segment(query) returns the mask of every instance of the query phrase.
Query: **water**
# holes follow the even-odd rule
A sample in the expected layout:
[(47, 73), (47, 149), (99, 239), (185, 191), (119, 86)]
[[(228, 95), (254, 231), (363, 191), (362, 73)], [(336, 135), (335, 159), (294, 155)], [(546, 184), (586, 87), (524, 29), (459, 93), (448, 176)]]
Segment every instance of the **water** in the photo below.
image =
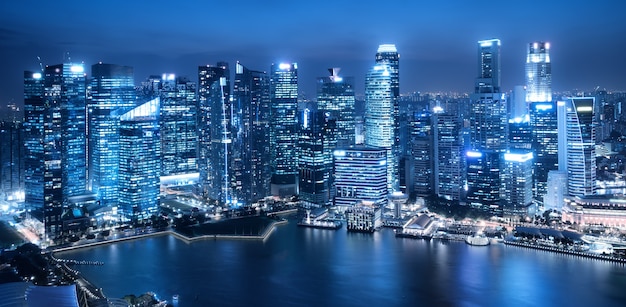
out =
[(443, 242), (395, 238), (391, 230), (386, 229), (373, 234), (347, 233), (344, 228), (336, 231), (297, 227), (292, 220), (288, 225), (279, 226), (267, 241), (202, 241), (189, 244), (170, 236), (161, 236), (60, 253), (60, 257), (71, 259), (103, 261), (105, 266), (77, 266), (79, 270), (108, 296), (120, 298), (128, 294), (138, 295), (150, 291), (171, 302), (172, 295), (179, 294), (179, 306), (448, 306), (626, 306), (626, 265), (498, 244), (485, 247), (469, 246), (462, 242)]

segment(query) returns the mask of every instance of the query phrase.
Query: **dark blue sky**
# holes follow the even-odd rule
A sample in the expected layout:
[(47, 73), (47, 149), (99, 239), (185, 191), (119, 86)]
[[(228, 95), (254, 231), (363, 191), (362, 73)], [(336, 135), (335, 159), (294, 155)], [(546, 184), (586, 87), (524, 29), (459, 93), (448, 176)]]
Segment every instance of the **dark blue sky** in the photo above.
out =
[(39, 67), (37, 56), (41, 57), (45, 65), (62, 63), (64, 52), (69, 52), (72, 60), (90, 65), (99, 61), (134, 66), (137, 84), (151, 74), (173, 72), (196, 80), (197, 66), (225, 60), (233, 64), (237, 59), (253, 70), (268, 70), (272, 62), (298, 61), (301, 91), (312, 97), (315, 90), (315, 77), (326, 75), (328, 67), (342, 67), (343, 76), (355, 76), (357, 93), (363, 93), (365, 74), (373, 62), (377, 46), (382, 43), (396, 43), (400, 53), (400, 86), (402, 94), (413, 91), (471, 91), (477, 69), (477, 40), (495, 38), (502, 39), (502, 86), (506, 90), (524, 82), (525, 44), (538, 40), (551, 42), (551, 54), (553, 65), (553, 87), (556, 91), (576, 89), (590, 90), (597, 86), (611, 90), (626, 90), (626, 1), (591, 1), (482, 1), (478, 0), (440, 1), (343, 1), (339, 0), (293, 1), (139, 1), (118, 0), (96, 1), (7, 1), (0, 2), (0, 57), (3, 69), (0, 75), (0, 108), (12, 101), (22, 104), (22, 75), (24, 70), (35, 70)]

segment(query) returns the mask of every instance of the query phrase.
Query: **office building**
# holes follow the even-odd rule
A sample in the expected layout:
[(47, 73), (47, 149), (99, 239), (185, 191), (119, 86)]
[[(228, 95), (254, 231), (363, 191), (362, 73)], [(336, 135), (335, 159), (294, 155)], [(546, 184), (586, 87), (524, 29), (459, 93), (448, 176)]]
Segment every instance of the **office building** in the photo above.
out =
[(346, 217), (346, 226), (348, 231), (363, 232), (373, 232), (382, 226), (382, 208), (374, 203), (365, 201), (362, 201), (357, 203), (357, 204), (346, 209), (345, 213)]
[(24, 178), (25, 200), (26, 208), (33, 209), (42, 209), (44, 206), (44, 174), (45, 170), (44, 157), (44, 120), (46, 112), (44, 105), (44, 98), (43, 76), (42, 72), (24, 71), (24, 149), (25, 153), (24, 160)]
[(563, 207), (564, 203), (564, 199), (567, 195), (567, 172), (563, 171), (556, 170), (552, 170), (548, 172), (545, 197), (544, 195), (543, 199), (543, 205), (545, 210), (552, 210), (561, 211)]
[(332, 204), (331, 191), (333, 180), (333, 152), (337, 146), (337, 124), (336, 119), (325, 112), (317, 110), (310, 110), (308, 108), (302, 111), (298, 145), (299, 147), (298, 161), (299, 167), (299, 197), (304, 207), (320, 207)]
[(272, 167), (271, 192), (273, 196), (285, 197), (298, 194), (298, 180), (297, 133), (298, 84), (298, 68), (297, 63), (279, 63), (271, 66), (270, 85), (271, 114), (270, 123), (270, 144)]
[(437, 196), (449, 200), (460, 201), (465, 178), (465, 171), (464, 162), (465, 162), (463, 141), (461, 132), (462, 126), (461, 119), (455, 114), (444, 113), (434, 114), (433, 120), (434, 124), (433, 132), (434, 146), (433, 145), (434, 157), (434, 191)]
[(198, 158), (199, 168), (199, 180), (200, 194), (207, 199), (223, 205), (228, 204), (232, 200), (231, 193), (231, 182), (229, 176), (229, 156), (232, 152), (230, 121), (230, 73), (227, 62), (218, 62), (216, 66), (199, 66), (198, 101), (198, 138), (199, 154)]
[(508, 152), (504, 154), (504, 159), (505, 165), (504, 169), (505, 203), (503, 210), (503, 215), (508, 218), (519, 221), (526, 216), (533, 199), (533, 152), (519, 150), (516, 152)]
[(594, 97), (576, 97), (565, 100), (566, 122), (566, 129), (565, 133), (566, 141), (566, 148), (568, 183), (568, 194), (571, 196), (582, 196), (595, 194), (596, 190), (596, 166), (595, 145), (596, 139), (595, 134), (594, 103)]
[(552, 102), (551, 75), (551, 61), (549, 52), (550, 48), (550, 44), (547, 42), (535, 42), (528, 45), (526, 64), (525, 68), (526, 72), (526, 102)]
[(471, 151), (466, 154), (468, 171), (467, 178), (467, 200), (473, 206), (482, 210), (498, 214), (501, 208), (498, 203), (504, 191), (500, 191), (502, 184), (501, 177), (502, 165), (501, 156), (505, 150), (507, 138), (507, 102), (506, 95), (500, 91), (500, 41), (496, 39), (478, 41), (478, 76), (475, 83), (475, 92), (469, 96), (471, 101), (469, 113), (469, 139)]
[(534, 194), (536, 199), (542, 200), (547, 191), (548, 174), (559, 169), (558, 146), (558, 134), (557, 105), (553, 102), (534, 102), (530, 104), (529, 112), (530, 123), (532, 134), (532, 149), (535, 155), (534, 158), (535, 167), (534, 174)]
[(198, 172), (197, 157), (197, 120), (196, 83), (189, 80), (183, 77), (178, 77), (173, 74), (163, 74), (161, 78), (155, 93), (155, 97), (159, 97), (161, 102), (160, 111), (160, 115), (161, 153), (162, 157), (161, 176), (170, 176), (190, 174)]
[(387, 183), (389, 191), (397, 191), (399, 188), (399, 180), (398, 171), (399, 161), (394, 153), (395, 134), (394, 109), (394, 100), (392, 88), (391, 67), (385, 63), (381, 65), (375, 65), (368, 73), (366, 77), (365, 118), (365, 145), (384, 149), (386, 151), (387, 163)]
[(331, 76), (325, 77), (321, 77), (317, 79), (317, 109), (322, 112), (326, 112), (336, 121), (337, 127), (337, 131), (336, 135), (337, 141), (337, 146), (345, 147), (350, 146), (355, 144), (355, 108), (354, 81), (354, 77), (343, 77), (339, 76), (340, 68), (332, 68), (328, 69)]
[(519, 150), (531, 150), (532, 146), (533, 138), (533, 132), (531, 128), (530, 117), (528, 114), (521, 117), (517, 117), (509, 120), (508, 127), (508, 136), (507, 149), (512, 151)]
[(160, 101), (158, 97), (136, 107), (120, 116), (119, 137), (119, 206), (118, 211), (122, 220), (139, 220), (148, 218), (152, 215), (157, 213), (159, 206), (160, 178), (161, 171), (160, 152), (161, 148), (159, 130), (159, 111)]
[(92, 192), (96, 194), (102, 207), (116, 206), (118, 202), (118, 181), (120, 148), (119, 143), (119, 117), (124, 113), (135, 106), (135, 95), (133, 67), (99, 63), (92, 66), (92, 76), (88, 108), (89, 114), (89, 183)]
[(269, 78), (266, 72), (251, 70), (237, 62), (233, 93), (233, 163), (234, 197), (241, 203), (248, 204), (270, 195), (271, 166), (270, 147), (270, 115)]
[(387, 204), (388, 193), (387, 182), (387, 150), (379, 148), (362, 146), (355, 146), (346, 148), (339, 148), (334, 151), (334, 173), (335, 177), (334, 182), (335, 188), (334, 205), (337, 206), (339, 211), (343, 211), (361, 201), (371, 202), (378, 206), (383, 206)]
[(9, 200), (14, 199), (21, 198), (24, 188), (24, 163), (25, 151), (24, 142), (23, 123), (16, 120), (10, 121), (0, 121), (0, 144), (2, 144), (0, 151), (0, 193), (4, 193)]
[(413, 179), (408, 182), (413, 182), (413, 192), (419, 196), (429, 196), (434, 192), (433, 188), (434, 178), (433, 170), (434, 136), (432, 129), (433, 114), (429, 112), (415, 112), (411, 122), (411, 132), (410, 143), (412, 148), (410, 157), (412, 158), (413, 171), (409, 173)]

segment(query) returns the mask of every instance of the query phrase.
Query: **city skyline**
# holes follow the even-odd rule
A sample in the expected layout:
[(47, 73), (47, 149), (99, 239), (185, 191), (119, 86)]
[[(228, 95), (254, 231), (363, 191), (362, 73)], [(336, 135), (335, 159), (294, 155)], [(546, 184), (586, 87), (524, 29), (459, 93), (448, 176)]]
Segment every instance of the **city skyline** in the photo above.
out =
[[(219, 3), (210, 7), (199, 4), (184, 3), (173, 8), (162, 6), (110, 2), (106, 5), (91, 6), (68, 0), (64, 5), (42, 3), (0, 3), (4, 16), (0, 20), (1, 45), (0, 58), (4, 59), (5, 72), (0, 76), (0, 108), (9, 103), (22, 104), (21, 71), (39, 69), (38, 55), (44, 65), (64, 62), (68, 56), (74, 61), (90, 65), (100, 62), (131, 66), (135, 68), (135, 80), (142, 80), (152, 74), (169, 73), (194, 78), (196, 66), (227, 60), (232, 66), (238, 60), (257, 70), (269, 71), (272, 63), (298, 62), (300, 66), (301, 92), (313, 99), (315, 92), (315, 78), (324, 76), (327, 67), (341, 67), (345, 76), (355, 76), (355, 94), (364, 94), (364, 79), (370, 64), (371, 55), (379, 44), (394, 43), (402, 56), (401, 93), (417, 91), (444, 91), (471, 92), (472, 83), (467, 81), (475, 77), (474, 52), (470, 42), (498, 37), (502, 42), (502, 89), (509, 92), (515, 85), (524, 84), (524, 65), (526, 46), (533, 41), (546, 41), (551, 43), (551, 55), (555, 60), (553, 70), (553, 88), (555, 92), (576, 89), (591, 90), (597, 86), (611, 90), (623, 90), (619, 75), (626, 67), (626, 62), (618, 53), (626, 48), (619, 38), (626, 28), (619, 18), (620, 7), (625, 5), (600, 1), (592, 7), (581, 1), (531, 2), (502, 6), (457, 2), (414, 4), (395, 2), (389, 3), (396, 11), (388, 17), (379, 14), (373, 2), (365, 2), (356, 7), (347, 3), (293, 3), (277, 1), (261, 5), (254, 2), (239, 4)], [(529, 24), (526, 20), (540, 7), (541, 17)], [(476, 13), (490, 18), (475, 19)], [(584, 22), (577, 22), (575, 17), (584, 17)], [(51, 22), (48, 16), (61, 16)]]

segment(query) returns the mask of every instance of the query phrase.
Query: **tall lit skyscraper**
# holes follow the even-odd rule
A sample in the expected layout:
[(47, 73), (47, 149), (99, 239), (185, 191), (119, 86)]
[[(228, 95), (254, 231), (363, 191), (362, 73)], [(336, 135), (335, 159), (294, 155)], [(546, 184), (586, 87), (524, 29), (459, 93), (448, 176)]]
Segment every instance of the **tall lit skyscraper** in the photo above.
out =
[(533, 181), (533, 152), (522, 150), (516, 152), (509, 152), (504, 154), (504, 175), (505, 197), (506, 203), (503, 209), (504, 215), (513, 219), (517, 219), (526, 216), (528, 209), (532, 202), (533, 195), (532, 191)]
[(4, 192), (8, 196), (12, 197), (13, 194), (23, 191), (24, 175), (24, 156), (25, 146), (24, 148), (23, 126), (22, 122), (16, 120), (8, 121), (0, 121), (0, 144), (2, 144), (0, 151), (0, 192)]
[[(371, 146), (381, 146), (388, 149), (388, 165), (389, 171), (388, 184), (391, 191), (400, 191), (399, 166), (401, 153), (400, 138), (399, 100), (400, 96), (399, 85), (399, 54), (394, 44), (383, 44), (378, 47), (375, 59), (375, 66), (370, 71), (366, 80), (366, 117), (365, 121), (366, 131), (366, 137), (365, 144)], [(372, 124), (378, 126), (379, 131), (390, 129), (389, 133), (368, 141), (368, 136), (373, 137), (373, 133), (367, 132), (367, 127), (372, 127)], [(389, 79), (389, 98), (383, 97), (386, 85), (383, 79)], [(372, 121), (373, 116), (384, 116), (377, 124)], [(381, 106), (388, 103), (390, 104), (388, 109)], [(383, 121), (388, 121), (383, 126), (379, 126)], [(375, 109), (369, 109), (370, 105)], [(388, 140), (382, 140), (382, 138), (388, 138)], [(368, 97), (368, 87), (370, 94)], [(369, 117), (370, 124), (367, 123)]]
[(160, 152), (161, 148), (159, 130), (159, 98), (157, 97), (121, 115), (119, 131), (119, 206), (118, 210), (126, 220), (146, 219), (157, 213), (159, 205), (161, 155)]
[(337, 130), (336, 119), (322, 111), (311, 110), (307, 108), (302, 112), (299, 136), (299, 152), (298, 156), (299, 170), (299, 198), (305, 207), (318, 207), (330, 205), (332, 201), (331, 196), (333, 161), (333, 152), (337, 146)]
[(168, 176), (189, 174), (197, 172), (197, 123), (196, 112), (197, 102), (195, 97), (196, 87), (196, 83), (189, 80), (183, 77), (177, 77), (173, 74), (163, 74), (158, 85), (157, 97), (160, 97), (161, 102), (160, 111), (160, 123), (162, 166), (161, 168), (162, 176)]
[(228, 156), (230, 152), (230, 82), (228, 64), (224, 62), (218, 62), (216, 66), (199, 66), (198, 109), (198, 118), (199, 174), (199, 184), (203, 197), (225, 205), (231, 198), (231, 183), (228, 177)]
[(233, 93), (233, 157), (234, 195), (238, 202), (250, 203), (270, 195), (271, 164), (270, 155), (270, 129), (269, 131), (270, 119), (269, 78), (265, 72), (251, 70), (237, 62)]
[(534, 158), (535, 169), (534, 174), (534, 189), (535, 197), (540, 200), (546, 195), (547, 191), (548, 174), (552, 171), (556, 171), (559, 167), (558, 152), (558, 138), (557, 105), (553, 102), (535, 102), (530, 104), (530, 123), (532, 134), (532, 149), (535, 155)]
[(376, 65), (368, 72), (366, 77), (365, 104), (365, 145), (376, 147), (386, 150), (387, 166), (388, 171), (387, 180), (388, 188), (393, 191), (398, 190), (399, 186), (398, 168), (399, 162), (393, 152), (395, 136), (394, 129), (394, 99), (392, 89), (392, 82), (390, 68), (388, 64)]
[(87, 171), (86, 166), (86, 86), (84, 68), (83, 64), (61, 64), (45, 67), (42, 73), (25, 73), (25, 94), (27, 159), (26, 164), (26, 200), (31, 206), (38, 207), (42, 206), (44, 210), (44, 221), (46, 236), (53, 238), (58, 236), (62, 230), (61, 217), (68, 198), (85, 192)]
[(444, 113), (434, 114), (434, 149), (434, 182), (435, 194), (440, 197), (450, 200), (459, 201), (461, 198), (461, 192), (465, 178), (464, 169), (465, 158), (463, 154), (463, 140), (461, 131), (462, 127), (462, 123), (460, 118), (457, 114)]
[(432, 127), (433, 114), (429, 112), (415, 112), (411, 124), (411, 140), (410, 144), (412, 145), (411, 155), (413, 159), (414, 170), (413, 171), (414, 192), (420, 196), (427, 196), (432, 194), (434, 178), (433, 169), (433, 147), (434, 143)]
[(24, 71), (24, 119), (25, 171), (24, 177), (25, 195), (25, 203), (28, 209), (42, 209), (44, 206), (44, 174), (45, 170), (44, 157), (44, 122), (46, 111), (47, 110), (44, 104), (44, 98), (43, 76), (42, 72)]
[(467, 198), (470, 205), (485, 210), (489, 210), (497, 214), (500, 208), (499, 206), (501, 181), (500, 174), (502, 169), (501, 158), (506, 146), (507, 116), (507, 106), (506, 95), (500, 92), (500, 41), (496, 39), (478, 41), (478, 76), (475, 83), (475, 93), (470, 95), (471, 100), (469, 121), (470, 127), (470, 146), (472, 150), (466, 154), (468, 171), (467, 183), (468, 187)]
[(132, 67), (99, 63), (92, 66), (92, 73), (90, 97), (88, 108), (89, 112), (89, 149), (90, 183), (91, 189), (97, 196), (103, 206), (117, 206), (118, 198), (119, 146), (119, 116), (134, 107), (135, 101), (135, 95), (133, 71)]
[(594, 101), (594, 97), (575, 97), (567, 100), (565, 105), (566, 111), (567, 162), (568, 186), (568, 194), (571, 196), (582, 196), (595, 194), (596, 190), (595, 134)]
[(326, 112), (336, 121), (337, 127), (337, 146), (346, 146), (355, 145), (355, 111), (354, 82), (352, 77), (340, 77), (338, 74), (340, 70), (338, 67), (329, 69), (330, 76), (326, 77), (321, 77), (317, 79), (317, 107), (319, 111)]
[(526, 102), (552, 102), (551, 76), (551, 63), (549, 51), (551, 45), (547, 42), (535, 42), (529, 44), (527, 53), (526, 66)]
[(297, 136), (297, 126), (298, 84), (297, 63), (279, 63), (271, 66), (270, 85), (271, 114), (270, 127), (270, 147), (272, 160), (272, 168), (271, 191), (272, 195), (284, 197), (298, 194), (298, 177)]

